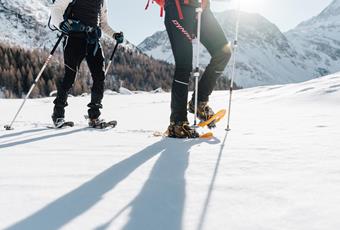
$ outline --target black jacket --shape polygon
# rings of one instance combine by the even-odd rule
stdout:
[[[103,0],[77,0],[72,8],[72,12],[70,18],[72,19],[81,21],[84,24],[88,26],[95,27],[99,26],[100,20],[100,16],[101,10],[103,6]]]

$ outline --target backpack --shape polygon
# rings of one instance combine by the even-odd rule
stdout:
[[[71,13],[72,9],[72,7],[76,2],[76,0],[52,0],[52,2],[49,7],[50,11],[50,16],[48,24],[48,27],[53,31],[59,30],[60,31],[59,27],[62,22],[68,18]]]
[[[163,17],[164,12],[165,0],[148,0],[147,4],[145,8],[145,10],[149,8],[150,2],[154,3],[155,2],[159,5],[161,9],[160,10],[160,16]],[[176,5],[179,16],[179,17],[181,20],[184,19],[183,13],[181,7],[180,0],[175,0]],[[186,4],[189,4],[189,0],[184,0],[185,5]]]

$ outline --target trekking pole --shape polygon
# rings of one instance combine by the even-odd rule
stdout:
[[[58,40],[49,55],[40,71],[25,98],[14,117],[10,124],[11,125],[6,125],[3,127],[7,130],[12,130],[13,128],[12,126],[16,119],[23,107],[29,97],[36,85],[42,75],[42,74],[50,61],[61,41],[65,35],[63,34],[61,34]]]
[[[197,1],[199,2],[200,8],[199,6],[196,10],[197,14],[197,21],[198,19],[197,28],[197,42],[196,47],[197,45],[196,52],[196,58],[195,62],[196,62],[194,74],[195,80],[195,102],[194,121],[194,127],[196,131],[197,125],[197,120],[198,100],[198,82],[200,75],[200,71],[199,67],[200,61],[200,48],[201,28],[201,22],[203,9],[202,6],[202,0]]]
[[[230,84],[230,94],[229,101],[227,125],[226,131],[230,131],[230,124],[231,108],[232,100],[233,88],[234,80],[236,72],[236,62],[237,58],[238,42],[239,30],[240,18],[240,14],[241,0],[238,1],[238,6],[236,19],[235,32],[235,39],[233,45],[233,55],[232,74]]]
[[[105,76],[106,76],[113,61],[114,55],[115,54],[119,44],[119,42],[116,42],[116,44],[112,53],[107,67],[105,71]]]

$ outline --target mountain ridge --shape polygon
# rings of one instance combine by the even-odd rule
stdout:
[[[258,13],[251,13],[241,12],[241,17],[239,41],[239,47],[240,53],[237,65],[238,75],[236,79],[237,84],[243,87],[248,87],[264,85],[299,82],[307,80],[335,72],[340,70],[339,66],[337,62],[340,58],[340,43],[335,39],[340,37],[340,20],[335,20],[339,17],[336,13],[340,4],[340,0],[335,0],[318,15],[308,20],[301,23],[295,28],[286,32],[281,32],[277,26]],[[144,52],[153,57],[174,63],[168,41],[164,41],[166,33],[164,30],[161,37],[158,32],[144,40],[138,47]],[[215,14],[230,41],[234,40],[235,34],[235,10],[229,10]],[[210,57],[205,49],[202,53],[202,58],[203,66],[207,64]],[[164,47],[158,47],[153,45],[162,43]],[[226,75],[229,75],[230,70],[226,69]],[[157,43],[152,44],[152,40],[157,40]],[[312,46],[313,50],[307,50]],[[314,34],[311,37],[309,33]],[[318,21],[322,21],[321,25]]]

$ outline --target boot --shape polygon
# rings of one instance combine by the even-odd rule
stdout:
[[[101,114],[100,109],[104,108],[103,107],[102,104],[98,103],[92,103],[92,102],[87,105],[90,109],[88,109],[88,116],[90,120],[93,119],[98,119]]]
[[[87,105],[89,108],[88,112],[88,116],[90,120],[93,119],[98,119],[101,114],[100,109],[104,108],[103,107],[103,105],[101,103],[103,96],[93,92],[91,94],[91,102]]]
[[[199,136],[199,134],[194,129],[190,127],[188,121],[180,121],[178,122],[171,122],[169,126],[167,131],[168,135],[168,137],[175,138],[198,138]]]
[[[210,119],[210,118],[216,114],[214,112],[208,104],[208,102],[200,102],[199,100],[197,107],[197,118],[201,121],[206,121]],[[193,114],[195,113],[195,104],[193,100],[190,100],[188,104],[188,111]],[[207,126],[211,129],[216,127],[216,123],[212,122]]]
[[[102,128],[102,126],[104,123],[104,121],[98,118],[89,118],[89,120],[88,125],[93,128]]]
[[[215,114],[208,104],[208,102],[200,102],[199,100],[197,107],[197,116],[199,120],[205,121],[209,119],[213,116],[215,115]],[[191,100],[188,104],[188,111],[193,114],[195,113],[195,104],[193,100]]]
[[[59,94],[54,101],[53,103],[55,104],[53,111],[53,113],[51,117],[55,126],[57,126],[64,122],[65,112],[65,108],[68,104],[66,100],[67,100],[67,95],[62,97]]]

